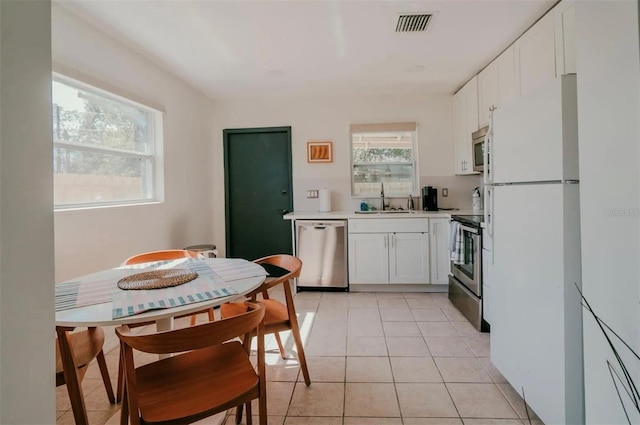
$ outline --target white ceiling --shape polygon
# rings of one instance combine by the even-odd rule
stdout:
[[[58,0],[65,6],[212,97],[336,94],[425,93],[452,93],[496,56],[554,4],[556,0],[331,1],[327,0],[272,1],[268,0],[128,1],[104,0]],[[398,13],[435,12],[427,31],[416,33],[395,33]]]

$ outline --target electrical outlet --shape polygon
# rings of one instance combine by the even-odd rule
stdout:
[[[307,190],[307,198],[318,198],[319,196],[319,191],[317,190]]]
[[[442,196],[444,197],[448,197],[448,188],[443,188],[442,191]]]

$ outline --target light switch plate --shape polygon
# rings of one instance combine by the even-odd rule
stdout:
[[[443,188],[442,191],[442,196],[444,197],[448,197],[448,188]]]
[[[317,190],[307,190],[307,198],[318,198],[319,196],[319,191]]]

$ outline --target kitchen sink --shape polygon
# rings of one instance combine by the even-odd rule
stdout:
[[[415,214],[416,212],[417,211],[409,210],[375,210],[373,211],[355,211],[356,214]]]

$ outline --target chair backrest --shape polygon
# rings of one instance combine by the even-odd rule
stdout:
[[[285,270],[288,272],[282,276],[267,280],[256,290],[249,295],[253,300],[258,293],[261,293],[264,299],[269,299],[268,290],[273,287],[278,285],[283,284],[286,306],[289,320],[295,321],[296,314],[292,291],[289,283],[291,279],[300,276],[302,265],[302,261],[297,257],[287,254],[277,254],[258,259],[253,261],[258,264],[267,264],[275,266]]]
[[[298,258],[294,256],[287,254],[278,254],[259,258],[261,259],[254,260],[255,263],[260,264],[268,264],[276,266],[288,271],[294,275],[290,277],[298,277],[302,266],[302,261]]]
[[[123,262],[123,265],[129,265],[155,261],[170,260],[184,258],[194,258],[198,257],[198,252],[179,249],[173,249],[171,250],[163,250],[141,253],[130,257]]]
[[[267,282],[261,287],[260,291],[270,288],[281,283],[300,276],[302,265],[302,261],[297,257],[287,254],[277,254],[254,260],[254,262],[258,264],[267,264],[275,266],[285,270],[289,272],[284,275],[276,278]]]
[[[67,334],[68,339],[73,355],[74,362],[78,370],[82,370],[87,367],[90,362],[95,358],[102,349],[104,341],[104,332],[102,328],[96,327],[81,331]],[[63,366],[61,354],[59,346],[58,340],[56,337],[55,351],[56,349],[56,386],[64,384]],[[81,380],[85,373],[80,374]]]
[[[260,390],[260,394],[266,394],[264,351],[264,330],[263,323],[265,308],[263,304],[255,302],[247,302],[248,312],[229,318],[180,329],[153,333],[133,334],[127,325],[116,328],[116,333],[121,342],[121,353],[125,370],[125,391],[127,401],[123,405],[121,416],[121,423],[126,423],[126,416],[130,414],[130,424],[140,424],[139,410],[140,402],[138,398],[138,372],[134,365],[133,349],[149,353],[161,354],[191,352],[176,356],[189,356],[197,350],[220,345],[241,335],[247,345],[252,331],[258,335],[258,371]],[[174,416],[170,423],[192,423],[184,421],[179,417]],[[154,410],[162,409],[159,405],[163,396],[159,394],[155,404]],[[246,360],[249,363],[249,347],[245,344]],[[172,379],[181,380],[180,373],[175,373]],[[179,394],[166,394],[167,397],[179,397]],[[189,395],[183,394],[187,405]],[[147,377],[142,379],[149,383],[151,378]],[[220,406],[210,405],[207,410]],[[207,365],[208,368],[214,368],[218,365]],[[266,405],[263,414],[266,419]],[[230,344],[239,344],[231,340]],[[177,413],[171,412],[172,416]]]
[[[229,318],[174,330],[144,334],[133,334],[127,325],[116,328],[116,333],[121,342],[134,349],[148,353],[159,354],[177,353],[187,351],[196,350],[220,344],[239,336],[243,336],[256,330],[264,317],[264,305],[258,302],[246,302],[249,312]]]

